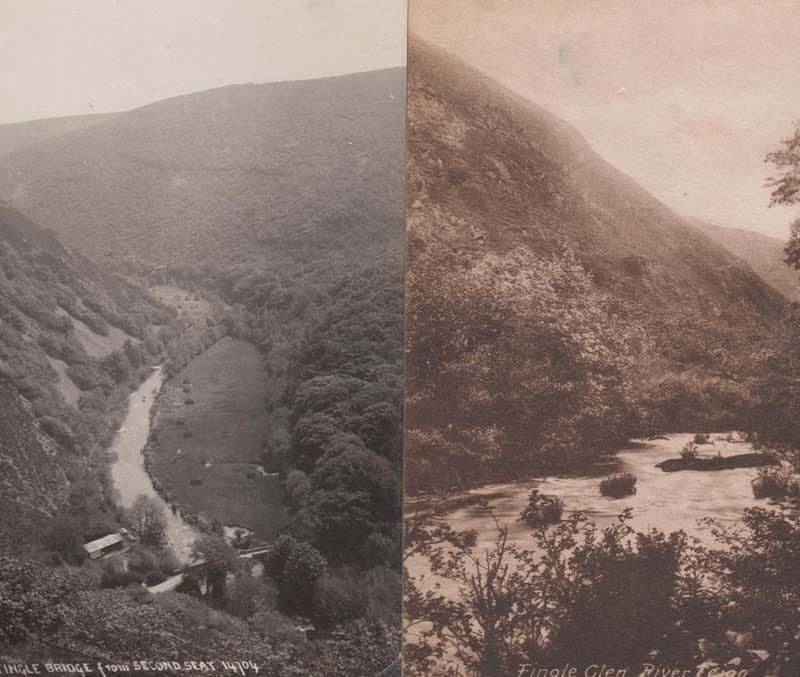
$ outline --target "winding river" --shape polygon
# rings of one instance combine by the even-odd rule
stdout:
[[[150,430],[150,413],[163,381],[162,369],[158,366],[129,397],[127,414],[113,441],[110,451],[113,459],[111,469],[113,482],[119,493],[120,505],[124,508],[130,508],[139,495],[146,495],[160,504],[164,510],[166,522],[166,530],[169,543],[182,560],[188,560],[197,532],[182,520],[157,493],[145,468],[143,450],[147,442]]]

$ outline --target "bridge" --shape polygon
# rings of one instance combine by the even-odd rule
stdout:
[[[200,570],[206,565],[206,560],[202,559],[198,559],[188,564],[172,576],[157,585],[146,587],[147,591],[153,594],[160,594],[173,591],[179,587],[187,573]],[[266,554],[272,550],[274,546],[271,543],[237,551],[237,558],[242,560],[251,559]]]

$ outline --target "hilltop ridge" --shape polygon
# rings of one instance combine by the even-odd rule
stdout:
[[[222,259],[233,261],[280,255],[304,259],[362,245],[366,240],[376,247],[396,238],[402,198],[394,187],[402,182],[405,70],[390,69],[321,79],[256,85],[234,85],[164,100],[110,118],[99,124],[49,138],[6,155],[0,173],[0,198],[58,232],[63,241],[99,261],[115,264],[128,257],[152,265]]]

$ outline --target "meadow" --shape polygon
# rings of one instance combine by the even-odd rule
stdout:
[[[264,443],[269,432],[264,413],[264,394],[269,386],[261,352],[252,343],[226,336],[193,360],[162,388],[155,419],[152,458],[154,473],[163,484],[173,503],[189,511],[225,525],[244,526],[261,538],[271,538],[286,521],[281,480],[278,475],[265,475],[260,467]]]

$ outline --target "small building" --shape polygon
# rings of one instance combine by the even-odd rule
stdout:
[[[121,550],[125,547],[125,541],[119,533],[112,533],[100,538],[84,544],[82,548],[87,552],[90,559],[97,559],[116,551]]]

